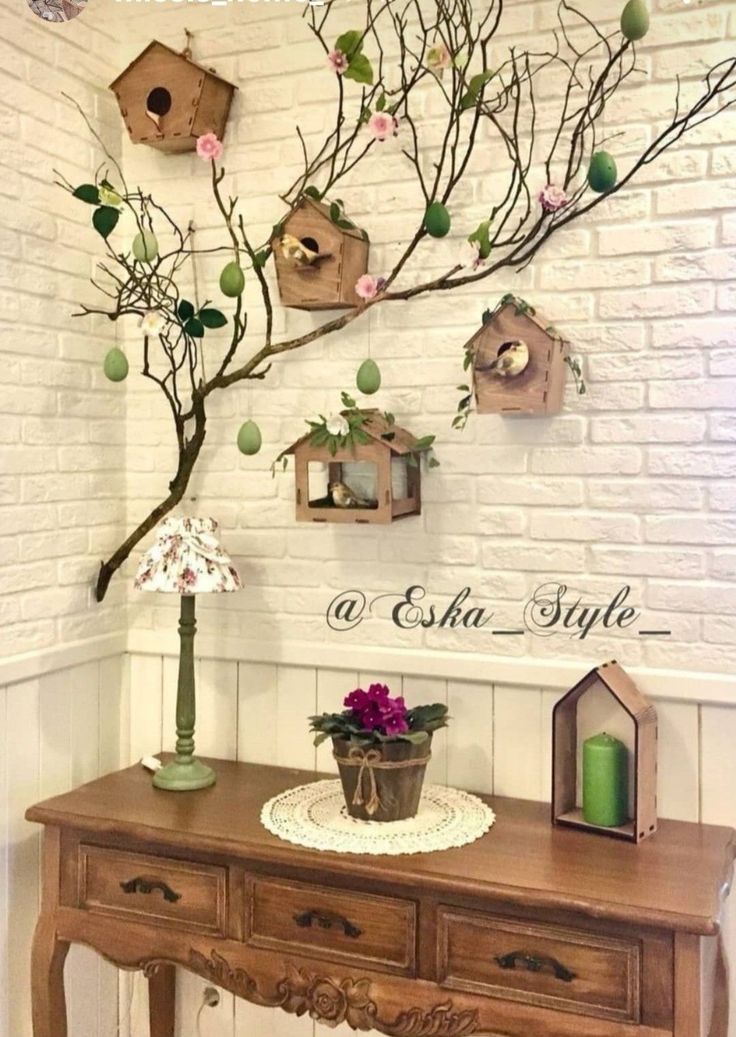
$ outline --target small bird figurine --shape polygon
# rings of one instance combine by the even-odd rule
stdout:
[[[350,508],[371,508],[375,503],[360,497],[348,486],[343,482],[338,481],[329,484],[328,490],[333,503],[336,507],[345,509]]]
[[[513,340],[502,345],[496,358],[488,364],[477,366],[476,371],[489,372],[499,377],[515,377],[523,373],[529,362],[530,357],[528,345],[522,340]]]
[[[281,251],[285,260],[298,266],[308,266],[319,262],[327,257],[329,253],[320,253],[308,247],[304,242],[290,234],[286,233],[281,238],[280,243]]]

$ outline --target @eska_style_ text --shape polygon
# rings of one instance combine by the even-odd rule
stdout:
[[[326,620],[329,627],[338,632],[352,630],[372,615],[374,605],[383,601],[393,602],[390,613],[391,622],[401,629],[482,629],[493,623],[494,611],[472,603],[472,588],[464,587],[445,601],[429,600],[426,588],[414,583],[401,592],[382,594],[369,598],[361,590],[353,589],[341,592],[332,599],[326,611]],[[520,627],[492,629],[492,634],[500,636],[521,636],[528,632],[543,637],[558,635],[584,640],[592,633],[631,628],[640,620],[641,611],[629,603],[631,586],[624,584],[606,601],[596,603],[583,600],[582,595],[562,583],[551,582],[540,585],[523,606]],[[671,630],[639,628],[632,632],[640,636],[669,637]]]

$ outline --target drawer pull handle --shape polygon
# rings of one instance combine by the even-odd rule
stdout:
[[[553,958],[544,956],[540,957],[527,954],[522,951],[516,951],[502,956],[498,956],[494,959],[502,969],[515,969],[518,965],[531,972],[542,972],[546,968],[550,970],[556,978],[564,982],[572,982],[577,975]]]
[[[181,898],[181,894],[174,892],[166,883],[159,881],[151,881],[139,876],[126,881],[120,882],[120,886],[124,893],[129,894],[136,893],[149,894],[156,890],[160,891],[163,895],[164,900],[170,903],[175,903]]]
[[[330,930],[333,926],[341,927],[345,935],[352,938],[358,938],[362,934],[362,930],[343,916],[335,913],[320,911],[313,909],[293,915],[294,920],[299,927],[310,928],[314,922],[321,929]]]

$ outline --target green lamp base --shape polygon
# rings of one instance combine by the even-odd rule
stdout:
[[[153,785],[158,788],[169,791],[191,791],[212,786],[216,780],[215,772],[210,767],[193,757],[189,757],[183,762],[172,760],[154,773],[153,778]]]

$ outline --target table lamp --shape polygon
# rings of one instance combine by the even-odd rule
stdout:
[[[208,787],[216,781],[215,771],[194,757],[195,699],[194,655],[193,648],[195,629],[195,595],[202,593],[219,593],[236,591],[241,588],[240,577],[215,535],[219,525],[212,518],[168,517],[157,527],[155,540],[140,562],[134,583],[137,590],[178,594],[181,598],[179,627],[180,649],[176,714],[176,757],[154,773],[153,783],[156,787],[171,791],[189,791]]]

